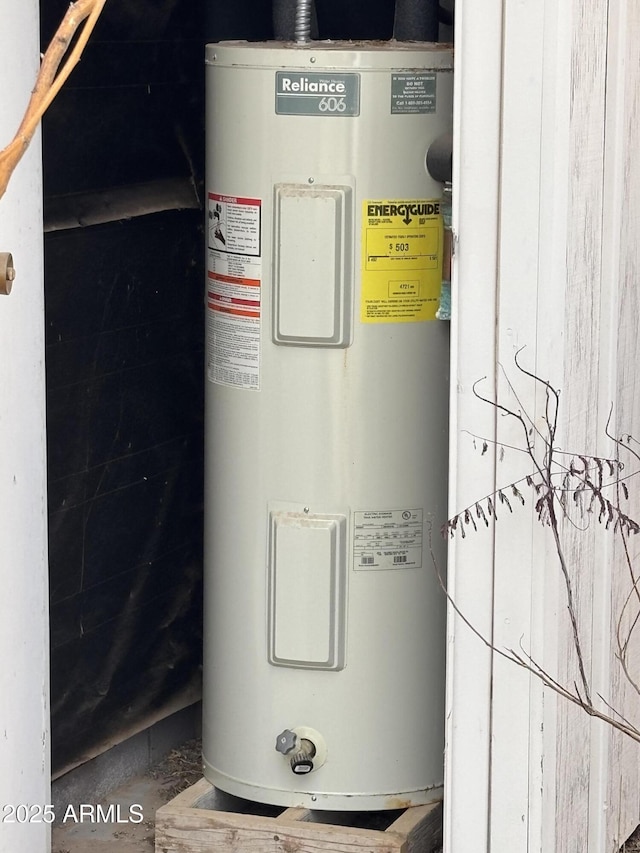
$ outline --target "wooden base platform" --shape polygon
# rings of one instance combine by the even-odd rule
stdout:
[[[253,803],[219,791],[203,778],[157,811],[155,853],[274,853],[406,853],[440,853],[442,833],[442,803],[389,812],[334,812],[312,811],[302,808],[284,808]]]

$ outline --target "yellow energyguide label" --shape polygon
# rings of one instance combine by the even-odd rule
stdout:
[[[363,323],[418,322],[434,320],[438,306],[442,276],[443,228],[439,199],[397,199],[393,200],[364,200],[362,215],[362,236],[361,303],[360,318]]]

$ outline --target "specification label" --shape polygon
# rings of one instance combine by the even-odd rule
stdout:
[[[436,112],[436,74],[432,72],[424,73],[393,73],[391,77],[391,114],[427,114]]]
[[[354,516],[354,543],[353,550],[354,570],[369,570],[418,568],[422,567],[423,533],[423,509],[405,509],[397,510],[355,511]]]
[[[261,289],[262,281],[261,246],[261,200],[208,193],[208,230],[207,327],[207,373],[209,381],[239,388],[260,390]]]
[[[442,275],[443,229],[439,200],[371,200],[363,202],[362,244],[363,248],[362,269],[361,321],[365,323],[398,322],[417,322],[435,319],[439,298]]]

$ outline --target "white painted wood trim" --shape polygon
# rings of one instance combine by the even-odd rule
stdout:
[[[541,115],[542,111],[545,7],[539,1],[527,0],[518,4],[506,3],[504,8],[501,146],[497,335],[497,392],[500,403],[522,413],[528,424],[540,423],[542,396],[534,381],[520,374],[515,364],[516,352],[525,368],[538,373],[538,264],[541,228]],[[542,691],[539,683],[528,672],[496,655],[493,661],[491,795],[490,808],[490,850],[528,850],[530,838],[537,839],[538,827],[531,821],[541,810],[542,767],[531,750],[542,721]],[[494,637],[495,648],[540,655],[532,646],[532,622],[536,617],[531,588],[539,569],[537,542],[539,534],[531,493],[522,479],[533,472],[531,461],[521,449],[527,440],[521,423],[513,418],[498,416],[497,436],[502,448],[496,468],[496,484],[513,504],[513,514],[502,505],[495,531]],[[508,486],[517,482],[527,504],[522,508]]]
[[[488,464],[494,453],[480,460],[466,431],[473,429],[489,437],[495,434],[495,412],[477,402],[471,387],[480,375],[487,374],[485,391],[491,395],[494,383],[500,129],[502,0],[484,0],[474,3],[458,2],[456,12],[456,58],[454,124],[454,212],[455,256],[453,276],[454,309],[452,322],[450,515],[492,488],[493,474]],[[444,844],[446,851],[486,851],[489,827],[491,653],[451,611],[448,632],[447,729],[445,785]],[[471,545],[469,540],[450,540],[449,589],[458,606],[482,634],[492,636],[493,538],[489,533]]]
[[[42,190],[39,134],[15,173],[5,196],[0,201],[0,251],[12,251],[17,272],[11,296],[0,296],[0,340],[3,344],[0,371],[0,566],[3,593],[0,602],[0,804],[46,804],[50,801],[48,612],[46,506],[43,271],[42,248]],[[0,146],[8,143],[16,131],[31,92],[39,64],[39,8],[37,0],[0,0],[0,77],[2,93],[0,116]],[[44,823],[0,824],[0,853],[47,853],[50,848],[49,827]]]
[[[596,437],[597,451],[604,456],[612,455],[613,445],[605,436],[605,425],[610,415],[613,435],[618,433],[618,412],[610,407],[617,398],[618,350],[617,339],[619,301],[620,297],[618,267],[622,249],[620,236],[622,223],[624,186],[624,118],[625,70],[624,57],[627,19],[626,2],[609,2],[608,15],[607,63],[605,94],[603,185],[600,314],[599,322],[601,343],[598,399],[600,432]],[[607,725],[593,723],[590,747],[592,758],[589,792],[589,850],[616,853],[629,833],[620,838],[617,818],[612,819],[609,803],[612,787],[617,789],[614,802],[621,804],[620,789],[612,777],[617,771],[621,775],[626,772],[612,748],[617,737]],[[616,551],[612,537],[604,536],[597,543],[595,583],[593,593],[594,607],[592,620],[592,674],[595,692],[613,702],[611,686],[615,668],[613,661],[612,620],[616,597],[614,574],[609,568],[615,565]]]
[[[638,336],[640,261],[640,76],[640,6],[620,0],[611,0],[609,8],[609,27],[605,138],[603,242],[603,316],[607,313],[610,336],[607,354],[609,398],[616,401],[615,416],[617,432],[637,431],[640,423],[640,392],[637,366],[640,361],[640,343]],[[608,733],[606,754],[608,774],[602,778],[599,793],[601,808],[601,847],[607,852],[617,850],[640,820],[640,758],[638,746],[616,733]],[[636,693],[621,676],[612,648],[609,660],[602,663],[603,679],[607,684],[609,699],[637,724],[640,720],[640,704]],[[610,630],[628,587],[626,570],[614,577],[611,602],[611,623],[604,626]],[[640,512],[640,496],[632,486],[629,509],[637,519]],[[616,567],[620,570],[620,548],[612,549]],[[640,557],[638,542],[632,544],[637,564]],[[636,642],[635,663],[638,670],[640,652]]]

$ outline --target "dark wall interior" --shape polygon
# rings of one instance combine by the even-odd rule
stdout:
[[[98,211],[97,225],[47,231],[45,239],[49,476],[53,769],[55,774],[177,704],[198,698],[201,660],[202,494],[202,263],[201,210],[203,144],[202,69],[204,4],[189,0],[109,0],[81,62],[49,112],[44,123],[45,229],[59,229],[60,221]],[[49,0],[42,8],[42,42],[47,45],[69,2]],[[167,180],[184,184],[193,209],[175,209],[174,197],[164,189]],[[104,215],[105,201],[125,188],[128,193],[116,216]]]
[[[205,42],[232,38],[267,39],[274,37],[271,0],[109,0],[80,64],[44,120],[45,242],[51,594],[53,771],[57,774],[180,704],[199,696],[201,649],[203,374],[202,296],[203,266],[202,216],[204,140],[203,91],[203,49]],[[320,38],[387,39],[393,34],[394,0],[316,0]],[[68,7],[68,0],[46,0],[41,9],[43,50]]]

